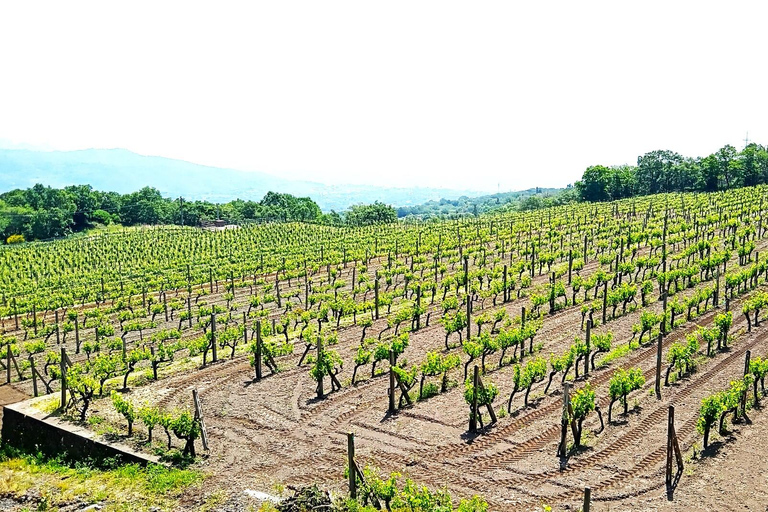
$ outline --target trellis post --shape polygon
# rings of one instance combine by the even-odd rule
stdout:
[[[469,427],[470,432],[477,432],[478,401],[479,373],[479,368],[475,364],[473,374],[473,384],[472,403]]]
[[[63,412],[66,408],[67,399],[66,401],[67,383],[67,358],[65,348],[61,346],[60,358],[61,386],[61,409]]]
[[[591,327],[592,321],[589,319],[587,319],[586,324],[586,332],[585,339],[586,348],[585,367],[584,372],[585,378],[589,373],[589,363],[591,348]]]
[[[216,318],[215,313],[211,313],[211,333],[212,337],[211,341],[212,345],[212,362],[217,362],[217,351],[216,328]]]
[[[465,295],[466,305],[466,315],[467,319],[466,334],[466,339],[468,342],[471,337],[471,300],[469,295]]]
[[[673,463],[677,462],[677,472],[680,473],[684,467],[682,455],[680,450],[675,428],[674,425],[674,406],[669,406],[668,421],[667,451],[665,480],[667,487],[672,487],[672,471]]]
[[[591,491],[590,487],[585,487],[584,492],[583,504],[582,511],[584,512],[588,512],[590,511],[591,499]]]
[[[393,415],[396,411],[395,400],[395,381],[394,366],[395,362],[394,353],[391,349],[389,352],[389,396],[388,413]]]
[[[256,378],[257,381],[260,381],[262,377],[262,355],[261,322],[260,320],[256,320],[256,352],[254,358],[254,363]]]
[[[347,434],[348,448],[348,475],[350,498],[354,500],[357,498],[357,476],[355,460],[355,456],[354,433],[350,432]]]
[[[561,436],[557,454],[558,457],[565,457],[567,453],[567,436],[570,413],[569,411],[570,407],[570,383],[566,382],[563,385],[563,408],[561,420]]]
[[[661,376],[662,354],[662,341],[663,337],[662,333],[659,333],[657,341],[656,366],[656,371],[655,392],[657,399],[661,399]]]

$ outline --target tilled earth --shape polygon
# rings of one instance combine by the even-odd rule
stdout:
[[[605,368],[591,371],[588,378],[602,407],[606,428],[598,434],[599,420],[593,412],[584,424],[586,446],[562,460],[556,457],[562,401],[559,375],[545,396],[546,380],[532,388],[529,406],[524,408],[522,392],[514,397],[513,412],[476,435],[468,434],[468,410],[461,385],[388,416],[387,374],[370,377],[370,365],[357,371],[368,378],[352,387],[349,383],[353,368],[346,366],[339,376],[345,387],[318,401],[307,366],[296,367],[300,353],[280,360],[281,373],[253,383],[252,371],[246,358],[236,358],[134,390],[135,400],[152,400],[168,408],[189,407],[193,387],[200,392],[211,449],[202,467],[212,474],[211,484],[235,495],[248,488],[272,493],[282,485],[300,486],[319,481],[341,495],[346,491],[343,477],[348,431],[355,434],[358,463],[371,464],[383,472],[399,471],[426,485],[446,488],[460,498],[480,494],[488,500],[493,510],[530,510],[547,503],[556,509],[579,508],[584,487],[592,488],[593,510],[697,510],[718,502],[718,509],[764,510],[767,503],[764,443],[758,442],[767,418],[760,409],[750,412],[753,425],[737,424],[723,440],[715,434],[713,448],[703,455],[696,423],[701,398],[725,387],[743,372],[745,351],[762,356],[768,353],[768,327],[760,327],[747,334],[744,316],[736,316],[732,330],[736,339],[729,349],[701,362],[696,372],[663,389],[661,401],[653,393],[657,344],[640,347]],[[542,355],[562,352],[579,332],[580,312],[573,308],[547,317],[535,343],[543,343]],[[623,416],[621,405],[614,406],[614,424],[607,425],[608,381],[617,367],[641,367],[648,383],[629,397],[629,414]],[[668,406],[675,405],[677,433],[687,466],[670,502],[664,480]],[[411,362],[419,362],[428,350],[444,350],[444,328],[434,325],[411,334],[411,344],[405,355]],[[483,379],[494,382],[500,390],[495,409],[505,408],[512,389],[511,365],[500,366],[497,353],[486,360],[487,372]],[[615,333],[614,346],[630,341],[632,324],[638,322],[639,309],[596,330],[608,329]],[[664,338],[664,349],[700,325],[709,325],[717,311],[711,310]],[[337,349],[345,361],[352,361],[359,339],[359,328],[345,329]],[[449,375],[454,382],[463,380],[462,367]],[[738,311],[741,301],[734,301],[731,308]],[[520,304],[507,306],[512,313]]]

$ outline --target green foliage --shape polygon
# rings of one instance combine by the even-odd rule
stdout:
[[[690,191],[713,191],[753,185],[765,182],[765,174],[756,173],[756,161],[764,169],[768,160],[768,153],[765,147],[752,143],[740,152],[728,144],[716,152],[704,158],[686,158],[672,151],[662,150],[651,151],[639,157],[637,166],[621,166],[605,167],[600,165],[588,167],[584,172],[581,180],[574,185],[582,201],[604,201],[651,194]]]
[[[126,399],[120,394],[113,390],[111,394],[111,398],[113,405],[118,413],[119,413],[127,420],[129,428],[129,436],[132,434],[132,426],[137,416],[135,408],[131,401]]]
[[[640,368],[632,368],[628,370],[619,367],[614,373],[609,384],[609,395],[612,400],[620,400],[622,404],[626,402],[626,397],[629,393],[642,387],[645,383],[645,378]]]
[[[326,375],[330,373],[334,373],[335,371],[343,366],[343,360],[335,350],[323,349],[321,352],[321,357],[316,359],[313,366],[310,370],[310,374],[315,381],[319,381]]]
[[[573,410],[573,415],[576,420],[581,419],[587,416],[587,414],[595,409],[595,393],[588,382],[583,387],[576,391],[571,398],[571,403]]]
[[[391,223],[397,220],[397,211],[392,207],[377,201],[368,205],[351,205],[345,216],[346,223],[353,226],[363,226],[377,224]]]
[[[482,406],[491,405],[500,392],[494,383],[490,381],[482,382],[483,386],[478,391],[477,395],[478,397],[478,406]],[[465,382],[464,398],[467,403],[471,405],[473,400],[474,389],[473,378],[469,377]]]

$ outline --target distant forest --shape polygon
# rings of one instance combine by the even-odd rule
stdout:
[[[455,200],[443,199],[436,201],[429,201],[420,205],[401,207],[397,207],[397,215],[401,218],[416,218],[422,220],[428,220],[438,218],[451,218],[464,216],[479,215],[484,213],[517,210],[528,210],[564,204],[577,200],[578,196],[573,188],[569,185],[566,189],[534,188],[522,191],[500,193],[470,198],[463,196]]]
[[[79,185],[56,189],[38,184],[26,190],[19,189],[0,194],[0,235],[3,241],[17,242],[62,237],[94,226],[116,224],[127,226],[149,224],[174,224],[192,226],[217,219],[224,219],[230,222],[286,222],[295,221],[354,226],[396,221],[396,209],[379,202],[367,205],[352,205],[343,215],[333,211],[325,215],[312,199],[295,197],[289,194],[268,192],[260,202],[237,200],[222,204],[199,201],[189,202],[164,198],[158,190],[148,187],[129,194],[96,191],[90,185]]]
[[[762,145],[750,143],[741,151],[730,145],[726,145],[714,153],[702,158],[690,158],[668,150],[651,151],[639,157],[636,166],[625,165],[608,167],[600,165],[588,167],[583,174],[582,179],[574,184],[581,201],[607,201],[642,195],[672,192],[698,191],[709,192],[768,183],[768,150]]]

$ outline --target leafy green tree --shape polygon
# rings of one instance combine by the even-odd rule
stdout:
[[[357,205],[351,205],[345,216],[347,224],[355,226],[362,226],[376,224],[390,223],[397,221],[397,212],[393,207],[377,201],[372,204],[366,205],[361,204]]]

